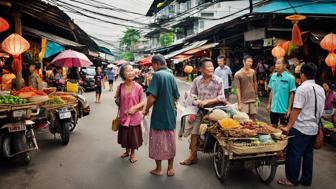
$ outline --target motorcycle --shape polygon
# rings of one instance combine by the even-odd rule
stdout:
[[[35,135],[33,129],[34,122],[27,120],[32,114],[30,109],[18,109],[20,110],[3,111],[0,117],[1,122],[0,129],[0,155],[6,159],[17,158],[21,158],[24,164],[29,164],[31,160],[30,151],[38,150],[38,147]]]

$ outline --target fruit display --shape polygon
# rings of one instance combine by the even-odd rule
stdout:
[[[48,95],[52,93],[56,92],[57,89],[54,87],[48,87],[50,88],[46,88],[42,89],[44,93],[48,94]]]
[[[53,97],[49,98],[49,100],[48,100],[43,104],[48,105],[61,104],[65,104],[65,102],[58,96]]]
[[[235,129],[240,127],[240,126],[239,122],[230,118],[225,118],[218,121],[218,122],[220,126],[224,129]]]
[[[64,103],[76,103],[77,101],[76,97],[75,97],[71,95],[60,95],[59,97],[64,101],[66,102]]]
[[[19,97],[18,96],[8,95],[3,95],[5,96],[0,96],[0,104],[10,104],[15,105],[26,104],[27,102],[27,100]]]
[[[12,95],[16,96],[20,96],[19,97],[27,99],[32,97],[35,96],[46,96],[47,94],[41,91],[39,91],[31,87],[23,87],[23,88],[17,91]]]

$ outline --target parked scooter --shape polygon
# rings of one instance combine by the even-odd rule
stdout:
[[[61,140],[63,145],[67,145],[69,143],[70,137],[70,127],[72,127],[71,125],[72,115],[70,109],[67,107],[63,107],[55,109],[49,111],[48,115],[49,119],[49,131],[53,134],[59,133],[61,137]]]
[[[0,127],[0,155],[7,159],[15,158],[17,157],[22,158],[23,163],[27,164],[31,161],[30,152],[34,150],[38,150],[38,147],[33,129],[33,124],[35,123],[30,120],[27,120],[31,114],[30,109],[23,109],[19,110],[16,110],[4,112],[3,111],[0,117],[1,122]]]

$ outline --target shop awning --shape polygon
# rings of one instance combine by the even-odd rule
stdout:
[[[176,56],[172,59],[175,65],[176,64],[177,64],[186,60],[190,59],[192,56],[193,55],[178,55]]]
[[[100,46],[99,49],[100,52],[103,53],[113,56],[112,52],[107,48],[103,47]]]
[[[53,34],[46,32],[45,32],[35,29],[25,26],[23,28],[24,33],[28,32],[29,33],[34,35],[38,37],[43,37],[50,41],[52,41],[64,46],[80,47],[84,47],[85,45],[80,44],[76,42],[69,40]]]
[[[201,40],[203,41],[199,41],[192,43],[189,45],[181,49],[168,54],[164,56],[167,59],[169,59],[177,55],[182,54],[187,51],[197,48],[203,45],[208,41],[206,40]]]
[[[211,44],[207,44],[196,48],[185,52],[184,51],[183,55],[192,55],[198,52],[212,48],[217,46],[219,43],[209,43]]]
[[[336,15],[336,2],[333,0],[321,0],[317,2],[315,1],[317,0],[297,0],[291,1],[277,0],[273,0],[266,3],[259,7],[254,8],[254,12],[257,13],[273,13],[294,14],[296,13],[301,14],[312,14],[331,15]]]

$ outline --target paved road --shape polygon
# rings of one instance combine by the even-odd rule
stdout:
[[[22,166],[15,162],[7,163],[0,163],[0,189],[97,189],[119,188],[132,189],[167,189],[173,188],[184,189],[233,188],[237,189],[242,188],[286,188],[278,186],[275,181],[269,185],[265,185],[260,182],[252,170],[241,168],[236,168],[229,172],[230,174],[228,182],[224,185],[219,182],[215,176],[212,164],[212,156],[200,153],[200,159],[199,163],[190,167],[186,167],[178,165],[178,161],[183,160],[188,154],[188,142],[186,139],[177,142],[176,170],[176,176],[171,178],[166,176],[158,177],[153,176],[148,173],[154,166],[154,162],[148,158],[148,146],[143,146],[137,153],[139,161],[135,164],[131,164],[127,161],[119,158],[123,151],[117,143],[116,133],[112,133],[111,128],[111,121],[116,113],[116,107],[113,101],[114,92],[104,91],[101,104],[94,104],[94,93],[85,93],[91,105],[92,112],[91,115],[80,120],[79,125],[71,136],[70,142],[68,146],[63,146],[51,135],[47,132],[38,132],[38,142],[40,146],[40,151],[33,153],[33,159],[31,164],[27,166]],[[328,189],[334,188],[336,173],[336,149],[326,145],[323,150],[317,151],[315,158],[315,163],[314,182],[312,188],[321,188]],[[189,85],[183,82],[179,82],[179,86],[182,94],[189,88]],[[280,165],[275,179],[278,179],[284,176],[284,167]]]

